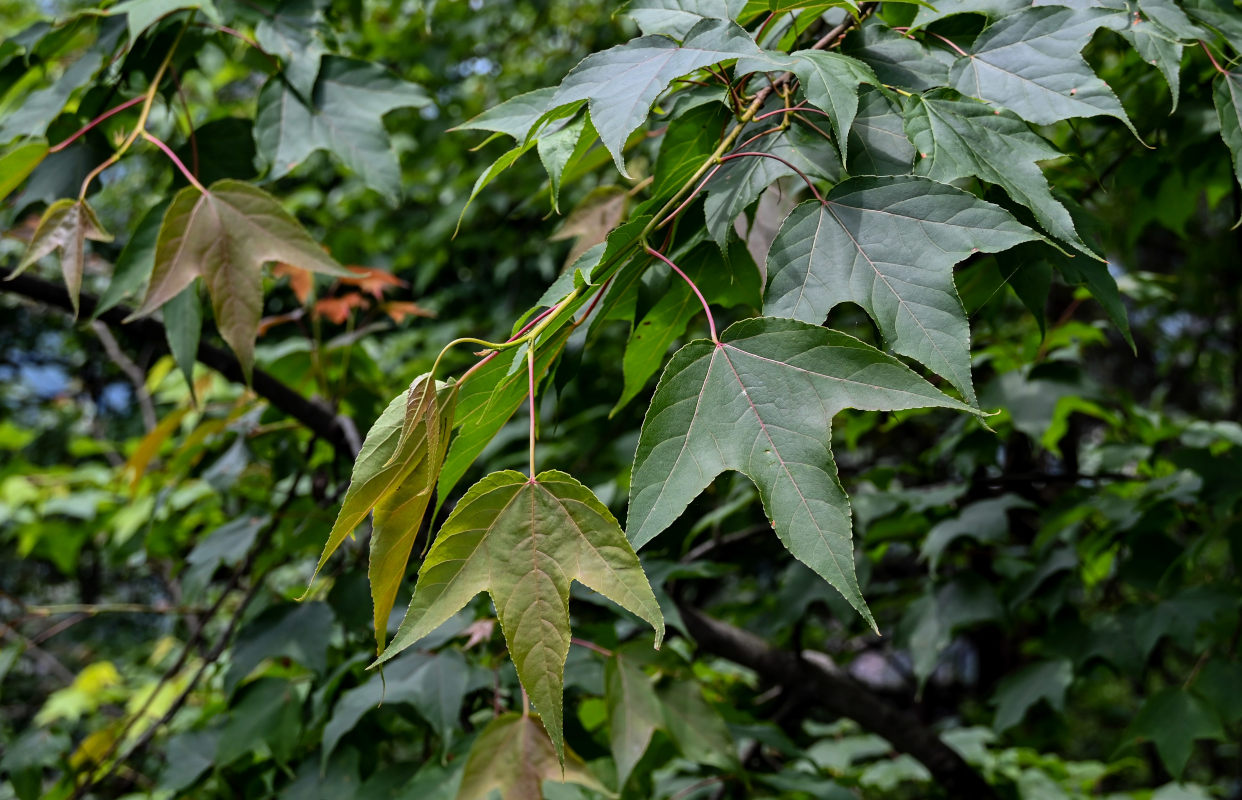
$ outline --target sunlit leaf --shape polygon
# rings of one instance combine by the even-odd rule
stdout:
[[[4,199],[16,189],[44,159],[48,153],[49,147],[46,140],[39,139],[19,143],[0,156],[0,200]]]

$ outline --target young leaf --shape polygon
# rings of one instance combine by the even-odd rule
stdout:
[[[673,79],[716,62],[762,53],[748,33],[733,22],[705,18],[688,32],[681,46],[665,36],[644,36],[587,57],[565,77],[552,103],[556,106],[587,99],[592,122],[620,171],[627,176],[621,152],[626,139],[645,119],[652,104]]]
[[[93,210],[85,201],[63,199],[55,202],[47,208],[38,225],[23,257],[11,277],[15,277],[41,258],[59,249],[61,256],[61,271],[76,317],[85,259],[85,241],[110,242],[113,237],[104,230]]]
[[[609,510],[586,488],[564,472],[546,471],[531,479],[513,470],[493,473],[470,488],[447,519],[420,570],[411,604],[395,638],[378,660],[386,661],[442,624],[483,590],[491,594],[518,677],[544,721],[558,756],[564,761],[562,726],[563,672],[570,641],[568,598],[571,581],[577,580],[653,625],[657,648],[665,631],[661,612],[636,555]]]
[[[1039,237],[1002,209],[954,187],[920,178],[855,178],[837,185],[822,204],[810,200],[797,207],[784,222],[768,254],[769,285],[763,312],[821,324],[831,309],[841,302],[856,302],[873,317],[892,350],[916,359],[952,382],[972,405],[976,401],[970,373],[969,325],[953,282],[953,265],[975,252],[996,252]]]
[[[950,84],[961,93],[1009,108],[1024,119],[1037,124],[1048,124],[1070,118],[1104,115],[1116,117],[1133,130],[1131,123],[1115,94],[1092,70],[1080,54],[1097,28],[1115,22],[1115,14],[1101,9],[1071,9],[1057,6],[1033,8],[1001,19],[984,30],[973,43],[969,53],[959,58],[951,70]]]
[[[471,747],[456,800],[489,800],[498,796],[503,800],[540,800],[543,796],[542,786],[544,781],[571,782],[608,796],[614,796],[587,768],[580,758],[571,750],[561,755],[539,723],[538,715],[507,713],[492,720]]]
[[[48,142],[42,139],[20,142],[0,157],[0,201],[4,200],[12,191],[16,189],[45,158],[49,150]]]
[[[955,99],[954,93],[942,90],[910,98],[906,105],[906,132],[921,156],[915,164],[915,173],[946,183],[959,178],[974,176],[1004,188],[1014,200],[1028,207],[1048,232],[1092,257],[1096,257],[1078,236],[1069,212],[1052,196],[1047,179],[1036,162],[1059,157],[1059,153],[1015,116],[980,103]]]
[[[816,50],[805,50],[786,55],[775,53],[766,53],[760,58],[739,59],[736,68],[737,73],[755,72],[790,71],[796,75],[808,101],[827,113],[843,160],[847,157],[846,141],[857,110],[860,84],[879,84],[876,75],[866,64],[849,56]]]
[[[393,399],[369,431],[353,468],[350,484],[315,571],[316,575],[340,545],[370,513],[374,512],[368,575],[372,586],[374,631],[379,649],[383,648],[389,616],[444,457],[456,396],[456,385],[437,387],[427,374],[414,380],[409,390]]]
[[[313,271],[344,277],[353,276],[325,253],[292,216],[282,208],[277,200],[254,186],[236,180],[220,180],[204,192],[192,186],[182,190],[175,197],[165,215],[157,241],[154,268],[144,302],[134,316],[148,315],[178,294],[197,277],[203,278],[210,295],[218,328],[239,359],[248,380],[253,364],[254,341],[262,309],[261,267],[265,262],[280,261]]]
[[[895,359],[849,336],[796,321],[764,317],[737,322],[723,333],[719,344],[699,339],[678,350],[663,373],[643,424],[634,463],[627,534],[637,549],[670,525],[715,476],[728,468],[744,473],[759,487],[761,500],[779,538],[792,554],[828,581],[874,626],[855,577],[849,503],[838,481],[831,451],[831,419],[842,409],[894,410],[935,406],[968,410],[967,406],[944,395]]]
[[[399,79],[376,64],[337,57],[325,57],[308,106],[276,76],[270,79],[260,92],[258,113],[255,122],[255,137],[260,155],[271,165],[270,178],[282,177],[317,150],[329,151],[368,185],[395,203],[400,193],[401,171],[382,119],[385,114],[399,108],[420,108],[431,102],[421,87]]]
[[[663,714],[660,703],[650,680],[640,667],[619,654],[606,662],[604,671],[605,699],[608,713],[610,742],[617,768],[617,785],[623,788],[630,773],[645,751],[655,730],[663,726]]]

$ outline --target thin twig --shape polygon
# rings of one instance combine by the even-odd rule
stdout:
[[[769,153],[758,151],[737,152],[721,157],[722,162],[744,157],[761,157],[775,160],[783,164],[795,172],[807,185],[821,205],[826,204],[825,199],[804,172],[785,158]]]
[[[66,139],[56,145],[49,148],[48,153],[54,153],[59,152],[67,147],[79,138],[107,119],[143,101],[145,96],[137,96],[101,114]]]
[[[158,422],[154,406],[146,385],[146,376],[142,369],[122,351],[107,325],[96,319],[89,324],[103,346],[108,357],[122,372],[132,385],[145,429],[148,433],[155,428]]]
[[[714,318],[706,299],[692,279],[684,272],[669,258],[649,246],[645,246],[645,251],[649,254],[662,261],[674,271],[685,281],[701,303],[708,322],[712,341],[719,344],[718,336]]]

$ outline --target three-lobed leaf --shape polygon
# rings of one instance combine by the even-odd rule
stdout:
[[[837,477],[831,450],[831,419],[843,409],[893,410],[939,406],[969,411],[967,406],[941,393],[894,358],[849,336],[793,320],[761,317],[737,322],[722,334],[718,343],[699,339],[678,350],[664,371],[643,424],[633,467],[627,535],[637,548],[643,546],[672,523],[717,474],[730,469],[745,473],[759,488],[761,500],[780,540],[793,554],[836,588],[873,627],[873,620],[860,592],[854,569],[850,505]]]
[[[819,324],[839,302],[856,302],[875,320],[888,345],[899,354],[912,357],[949,380],[972,405],[975,400],[970,364],[968,320],[954,286],[953,266],[975,252],[998,252],[1039,237],[1002,209],[951,186],[916,177],[855,178],[836,185],[823,202],[807,201],[795,208],[776,235],[768,255],[769,282],[763,312]]]
[[[85,241],[110,242],[113,237],[105,231],[91,207],[83,200],[61,199],[50,205],[40,220],[22,258],[12,276],[16,276],[40,259],[56,251],[60,251],[62,274],[76,317],[85,261]]]
[[[482,591],[491,594],[518,677],[544,722],[559,757],[564,755],[562,727],[563,673],[570,642],[568,597],[571,582],[577,580],[649,622],[656,631],[656,647],[663,637],[664,625],[660,609],[640,563],[615,518],[590,490],[565,473],[547,470],[532,478],[512,470],[491,474],[470,488],[450,514],[421,566],[412,601],[399,630],[378,661],[384,662],[437,628]]]
[[[154,267],[145,299],[135,316],[150,314],[185,289],[197,277],[202,277],[210,295],[218,329],[235,353],[248,379],[253,367],[255,338],[262,310],[262,264],[269,262],[284,262],[311,271],[345,277],[353,276],[330,257],[271,195],[245,182],[228,179],[214,182],[205,192],[194,186],[183,189],[174,198],[166,212],[157,239]]]
[[[560,749],[553,746],[537,715],[509,713],[493,718],[474,743],[467,759],[456,800],[491,800],[498,795],[503,800],[538,800],[543,797],[543,781],[571,782],[607,796],[614,796],[587,768],[581,759],[570,749],[558,760]]]

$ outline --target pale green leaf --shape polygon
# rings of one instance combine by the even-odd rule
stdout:
[[[764,313],[820,324],[838,303],[855,302],[871,315],[893,351],[916,359],[949,380],[972,405],[976,399],[971,378],[968,322],[953,281],[953,265],[975,252],[998,252],[1038,236],[1002,209],[953,187],[917,177],[895,178],[855,178],[837,185],[827,196],[824,204],[811,200],[798,206],[783,223],[768,254],[769,287],[765,299]]]
[[[919,154],[914,173],[947,183],[960,178],[973,176],[1004,188],[1014,200],[1028,207],[1045,230],[1091,257],[1097,257],[1081,240],[1068,211],[1053,197],[1047,180],[1037,162],[1057,158],[1062,155],[1014,115],[976,102],[957,99],[953,92],[942,90],[910,98],[906,103],[906,132]]]
[[[480,130],[506,134],[512,136],[519,143],[525,143],[529,133],[540,119],[553,108],[553,99],[557,90],[553,87],[548,87],[525,93],[509,99],[489,109],[469,120],[451,129],[455,131],[472,130]]]
[[[16,189],[44,159],[48,153],[49,146],[46,140],[37,139],[21,142],[0,156],[0,200],[4,199]]]
[[[398,78],[376,64],[337,57],[324,57],[308,106],[277,77],[268,80],[260,93],[255,126],[255,136],[260,156],[271,166],[270,178],[285,176],[315,151],[324,150],[332,154],[367,184],[393,202],[400,196],[402,171],[381,118],[397,108],[419,108],[431,102],[421,87]]]
[[[255,40],[265,52],[281,59],[285,79],[301,97],[307,99],[311,97],[323,57],[328,51],[320,31],[323,21],[322,4],[312,0],[284,0],[272,11],[264,11],[262,18],[255,28]]]
[[[59,251],[62,274],[76,317],[85,261],[85,241],[110,242],[113,237],[104,230],[93,210],[85,201],[62,199],[50,205],[40,220],[21,260],[11,277],[15,277],[37,261],[55,251]]]
[[[470,488],[444,524],[421,567],[411,604],[395,638],[379,659],[384,662],[439,626],[479,593],[488,590],[495,605],[508,648],[521,681],[537,710],[542,714],[558,756],[563,754],[562,715],[563,672],[570,639],[568,599],[570,583],[576,580],[639,616],[655,628],[657,647],[664,633],[663,617],[637,557],[610,511],[585,487],[563,472],[546,471],[531,479],[515,471],[495,472]]]
[[[629,17],[635,21],[643,34],[666,34],[680,40],[686,37],[696,24],[705,19],[736,20],[746,4],[746,0],[630,0],[615,14]]]
[[[1115,24],[1117,15],[1101,9],[1072,9],[1061,7],[1038,7],[1002,18],[984,30],[974,41],[967,54],[958,59],[951,70],[950,85],[962,93],[1008,108],[1024,119],[1037,124],[1050,124],[1064,119],[1105,115],[1116,117],[1133,130],[1129,119],[1113,91],[1095,74],[1080,53],[1098,28]]]
[[[995,20],[1022,10],[1031,6],[1030,0],[937,0],[930,5],[920,7],[910,27],[919,28],[937,20],[953,15],[965,13],[981,14],[991,20]]]
[[[750,35],[735,23],[721,20],[705,19],[692,27],[681,46],[663,35],[644,36],[587,57],[565,77],[552,101],[555,106],[587,99],[592,120],[605,146],[612,155],[619,170],[626,174],[622,154],[625,140],[646,118],[652,104],[663,90],[676,78],[717,62],[760,53]]]
[[[197,277],[202,277],[212,301],[217,327],[236,354],[248,379],[253,365],[254,342],[262,310],[262,264],[278,261],[312,271],[344,277],[353,276],[330,257],[273,197],[251,185],[236,180],[220,180],[204,192],[190,186],[176,194],[163,219],[156,246],[155,264],[144,302],[134,316],[147,315],[176,296]]]
[[[558,760],[559,753],[540,724],[538,715],[509,713],[493,719],[475,741],[469,754],[456,800],[491,800],[498,795],[503,800],[541,800],[543,781],[571,782],[608,796],[614,796],[587,768],[580,758],[570,749]]]
[[[645,751],[656,729],[664,726],[662,708],[650,679],[637,664],[618,654],[606,662],[604,675],[605,687],[605,701],[608,713],[610,743],[616,764],[618,785],[623,787],[630,773]]]
[[[700,339],[681,348],[665,369],[643,424],[633,469],[628,524],[629,539],[640,548],[671,524],[716,475],[729,468],[744,473],[758,486],[764,508],[783,544],[844,596],[870,624],[874,625],[855,578],[849,503],[837,479],[831,448],[831,419],[843,409],[892,410],[935,406],[968,409],[937,390],[897,360],[847,335],[792,320],[759,318],[736,323],[722,334],[719,345]]]
[[[126,0],[107,9],[107,15],[126,14],[130,45],[145,31],[161,19],[179,10],[193,9],[203,14],[205,18],[219,24],[221,17],[212,0]]]

